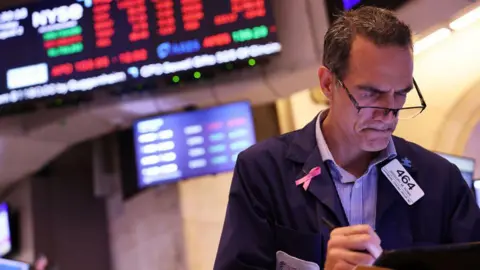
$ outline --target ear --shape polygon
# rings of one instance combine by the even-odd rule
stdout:
[[[325,66],[321,66],[318,71],[318,75],[321,89],[324,94],[329,100],[330,101],[332,100],[333,92],[335,88],[335,84],[336,80],[332,72],[327,68]]]

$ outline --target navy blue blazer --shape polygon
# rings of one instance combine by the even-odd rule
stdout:
[[[238,158],[231,187],[224,226],[215,262],[214,269],[223,270],[248,269],[275,269],[276,252],[280,250],[296,258],[317,263],[322,269],[325,262],[327,244],[330,232],[328,227],[322,223],[321,217],[325,217],[339,226],[349,226],[333,182],[318,150],[315,135],[315,120],[302,129],[258,143],[240,154]],[[473,195],[457,167],[438,155],[404,139],[393,137],[399,160],[406,157],[411,161],[411,168],[406,168],[426,194],[410,207],[379,169],[376,223],[376,231],[382,241],[381,246],[386,250],[428,245],[480,241],[480,212]],[[313,179],[307,191],[295,184],[295,180],[300,179],[315,166],[320,166],[323,172]],[[388,161],[378,165],[383,167]]]

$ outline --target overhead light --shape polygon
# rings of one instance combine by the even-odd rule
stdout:
[[[426,49],[430,47],[436,43],[447,38],[451,33],[451,30],[447,28],[442,28],[440,29],[439,29],[427,36],[414,43],[414,54],[417,54]]]
[[[450,23],[449,27],[454,30],[458,30],[466,27],[479,20],[480,20],[480,7],[478,7],[467,13],[459,18],[455,20]]]

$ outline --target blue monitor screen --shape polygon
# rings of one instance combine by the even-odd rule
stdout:
[[[0,270],[28,270],[30,269],[30,265],[26,263],[22,262],[5,259],[0,259]]]
[[[363,1],[359,0],[343,0],[343,5],[345,10],[349,10],[353,8],[353,7],[357,5],[361,2]]]
[[[470,158],[451,155],[440,153],[439,154],[439,155],[445,158],[452,163],[457,166],[462,174],[463,177],[469,186],[471,189],[473,185],[473,181],[475,166],[475,160]]]
[[[1,203],[0,206],[0,257],[6,255],[12,251],[12,243],[10,225],[8,206],[7,203]]]
[[[210,108],[155,117],[138,121],[134,125],[135,150],[139,188],[143,188],[151,185],[175,181],[182,179],[228,171],[233,170],[238,153],[253,145],[256,141],[251,108],[249,102],[239,102]]]
[[[360,6],[376,6],[381,8],[394,9],[409,1],[410,0],[391,0],[387,1],[383,0],[342,0],[340,1],[343,6],[343,10],[350,10]],[[333,1],[337,1],[339,0],[335,0]]]

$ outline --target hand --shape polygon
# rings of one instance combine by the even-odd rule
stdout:
[[[356,226],[343,227],[335,229],[331,232],[330,239],[328,243],[326,263],[325,264],[325,270],[349,270],[353,269],[358,265],[372,265],[376,258],[381,255],[382,249],[380,245],[381,241],[379,237],[369,225],[354,225]]]
[[[48,261],[47,257],[43,256],[41,256],[35,261],[34,266],[34,270],[46,270],[48,265]]]

